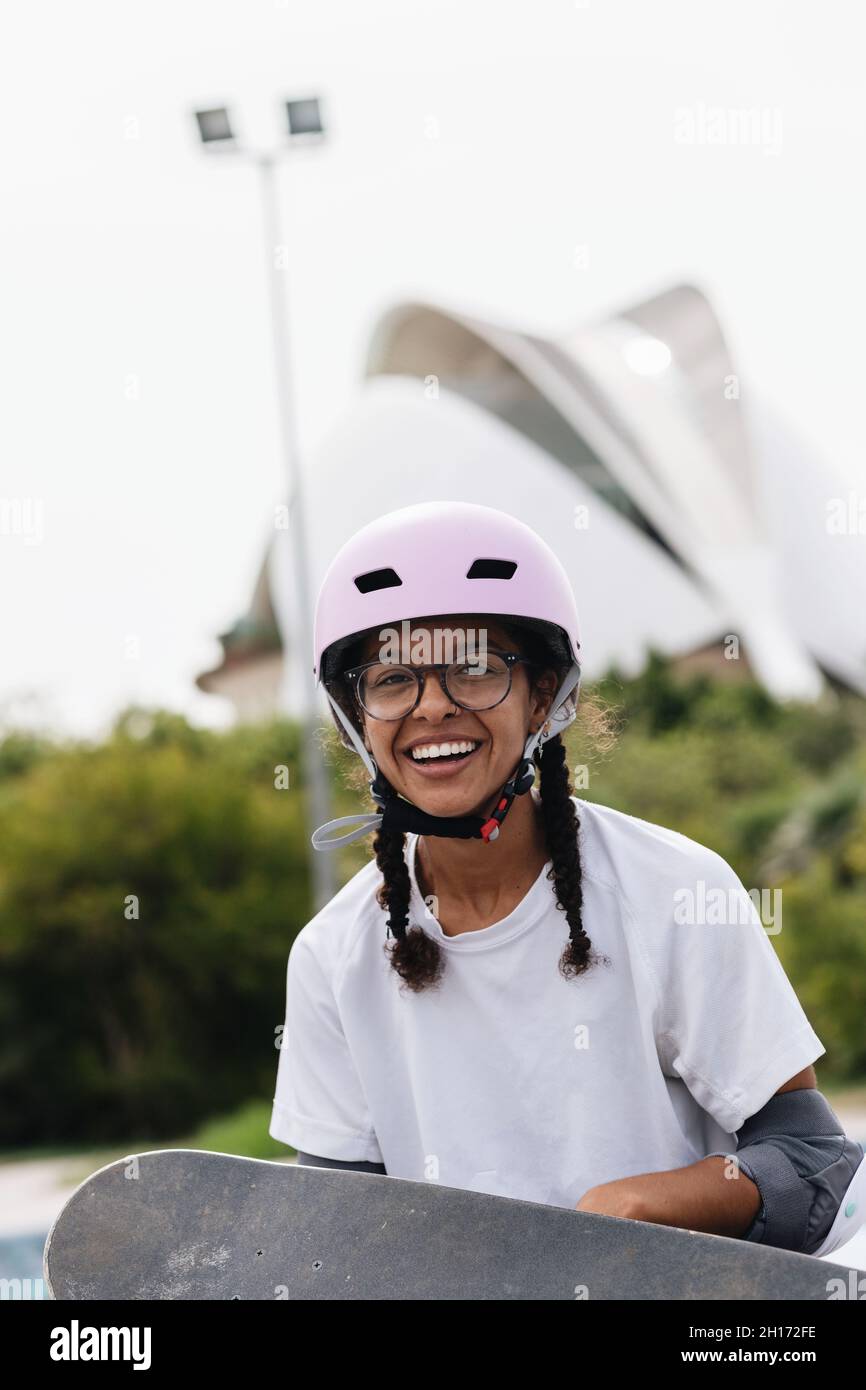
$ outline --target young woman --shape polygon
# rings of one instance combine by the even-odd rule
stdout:
[[[863,1158],[817,1090],[813,1062],[824,1053],[739,878],[718,854],[678,833],[573,796],[562,733],[576,717],[582,655],[575,598],[559,559],[529,527],[502,512],[473,504],[441,502],[400,509],[363,528],[339,552],[325,576],[316,607],[314,671],[327,693],[342,741],[364,761],[377,812],[333,821],[312,838],[321,851],[375,831],[375,857],[299,932],[288,957],[286,1017],[270,1134],[299,1150],[299,1161],[346,1167],[824,1253],[856,1220],[839,1209]],[[355,829],[328,841],[322,833],[355,823]]]

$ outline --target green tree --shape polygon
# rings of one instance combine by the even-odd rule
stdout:
[[[295,773],[298,733],[288,722],[217,735],[194,729],[173,715],[148,718],[138,711],[126,713],[104,747],[60,747],[2,786],[0,821],[0,1026],[7,1042],[0,1064],[0,1143],[6,1146],[57,1139],[110,1140],[131,1132],[171,1135],[255,1095],[271,1095],[276,1066],[275,1031],[283,1021],[286,960],[293,936],[310,916],[302,795]],[[289,789],[275,787],[276,766],[289,768]]]

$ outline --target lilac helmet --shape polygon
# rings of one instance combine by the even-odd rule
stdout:
[[[314,673],[348,739],[371,773],[374,798],[385,806],[376,789],[379,770],[354,724],[326,686],[338,673],[339,655],[365,632],[437,615],[480,614],[514,619],[545,634],[569,667],[556,693],[547,722],[527,739],[519,769],[497,800],[496,820],[432,817],[403,802],[403,825],[390,813],[393,828],[421,828],[430,833],[494,839],[514,794],[524,793],[533,782],[533,753],[550,738],[562,731],[575,719],[581,677],[579,623],[575,598],[565,569],[548,545],[525,523],[499,510],[468,502],[441,501],[417,504],[388,513],[362,528],[342,547],[327,570],[318,595],[314,627]],[[316,831],[311,842],[317,850],[351,842],[390,820],[387,814],[339,818]],[[364,823],[349,834],[325,841],[321,832],[360,820]]]

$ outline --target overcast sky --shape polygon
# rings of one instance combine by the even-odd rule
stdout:
[[[7,11],[0,71],[3,215],[0,450],[2,654],[0,711],[10,719],[96,736],[129,700],[181,708],[197,723],[225,724],[225,704],[194,690],[193,677],[219,660],[217,636],[244,611],[282,491],[257,173],[239,162],[202,155],[190,110],[228,102],[251,140],[276,138],[282,99],[320,93],[331,136],[325,145],[296,153],[281,169],[281,201],[292,250],[291,317],[300,439],[307,455],[357,393],[366,340],[377,315],[392,302],[414,295],[553,334],[687,279],[708,292],[729,340],[745,389],[752,383],[853,486],[866,488],[862,374],[866,315],[862,7],[839,0],[532,0],[315,0],[169,0],[43,3]],[[713,109],[761,112],[761,138],[749,144],[708,144]],[[692,143],[682,141],[682,112],[695,126]]]

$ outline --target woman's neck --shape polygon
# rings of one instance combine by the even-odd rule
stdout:
[[[509,912],[535,881],[549,858],[541,810],[530,791],[514,800],[497,839],[489,842],[432,836],[419,838],[415,859],[415,875],[423,898],[436,897],[440,904],[447,903],[450,915],[457,909],[463,909],[468,917],[495,921],[508,914],[498,910],[507,903]]]

